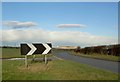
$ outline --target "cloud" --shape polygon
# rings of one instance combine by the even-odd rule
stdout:
[[[118,42],[117,38],[109,37],[100,36],[92,35],[88,33],[76,31],[47,31],[39,29],[32,29],[20,30],[16,30],[12,29],[10,30],[4,30],[2,31],[3,37],[2,41],[4,42],[2,43],[11,43],[15,44],[13,43],[18,42],[20,44],[22,42],[31,42],[29,43],[38,42],[44,42],[42,43],[48,42],[52,42],[53,46],[64,45],[73,45],[86,46],[101,45],[114,44],[118,43]]]
[[[79,24],[60,24],[56,26],[60,28],[73,27],[77,27],[82,28],[80,27],[85,27],[85,25]]]
[[[3,26],[10,27],[14,29],[23,28],[27,28],[32,27],[38,25],[36,23],[32,22],[26,22],[14,21],[4,21],[3,24]]]

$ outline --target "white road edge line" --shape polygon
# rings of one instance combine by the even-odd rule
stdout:
[[[60,60],[62,60],[64,59],[54,56],[56,58]]]

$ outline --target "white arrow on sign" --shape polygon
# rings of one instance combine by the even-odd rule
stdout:
[[[37,50],[36,46],[35,48],[33,44],[26,44],[32,49],[27,53],[27,55],[31,55]]]
[[[49,54],[47,53],[51,50],[51,46],[50,48],[48,44],[43,44],[43,46],[47,49],[41,54]]]

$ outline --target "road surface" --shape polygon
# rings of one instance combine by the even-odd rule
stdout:
[[[120,62],[116,62],[103,60],[96,59],[90,58],[81,57],[79,56],[80,57],[72,55],[71,55],[67,52],[63,51],[65,52],[58,52],[54,53],[57,57],[67,60],[69,60],[77,62],[84,64],[85,64],[98,68],[102,69],[116,73],[118,73],[118,71],[120,75],[120,70],[119,72],[118,70],[118,63],[120,66]]]

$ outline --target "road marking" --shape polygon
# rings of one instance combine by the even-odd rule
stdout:
[[[56,56],[53,56],[56,58],[60,60],[64,60],[63,59]]]

